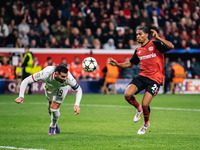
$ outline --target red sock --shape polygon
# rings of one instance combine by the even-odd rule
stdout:
[[[143,110],[144,121],[145,123],[149,122],[150,111],[150,107],[149,106],[143,107],[145,106],[142,106]]]
[[[137,100],[136,100],[134,96],[132,96],[128,98],[125,97],[125,98],[129,104],[133,105],[137,110],[140,105]]]

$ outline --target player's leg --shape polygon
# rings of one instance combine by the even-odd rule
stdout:
[[[49,131],[49,135],[53,135],[56,134],[56,126],[58,122],[59,116],[60,118],[60,113],[59,108],[61,104],[62,103],[58,103],[54,101],[52,101],[51,104],[50,109],[51,113],[50,117],[51,115],[51,121]]]
[[[142,90],[143,90],[145,86],[144,87],[144,82],[142,81],[140,76],[139,76],[135,78],[134,78],[131,82],[126,90],[124,95],[126,100],[127,100],[128,103],[134,106],[137,110],[136,116],[135,114],[133,121],[135,122],[135,123],[139,121],[142,113],[143,112],[142,107],[138,102],[134,96],[136,94]]]
[[[150,113],[150,103],[152,100],[155,95],[156,97],[157,92],[158,93],[160,85],[157,83],[153,81],[151,81],[149,80],[147,84],[150,84],[147,87],[145,92],[144,95],[142,102],[142,106],[144,119],[144,125],[139,129],[137,133],[140,134],[146,134],[144,133],[148,130],[147,129],[150,125],[149,121]]]
[[[132,84],[130,84],[126,90],[124,96],[125,94],[125,98],[129,104],[133,105],[137,110],[137,111],[133,119],[133,120],[135,123],[139,121],[141,117],[142,111],[143,113],[142,107],[135,98],[134,95],[134,94],[138,92],[138,87],[137,89],[136,85]]]
[[[124,96],[128,103],[134,106],[137,110],[142,111],[142,107],[141,106],[136,99],[135,100],[134,94],[138,92],[138,88],[135,86],[137,85],[131,84],[130,83],[125,91]]]
[[[51,131],[50,135],[57,133],[60,133],[60,129],[58,125],[58,121],[60,116],[60,112],[59,109],[61,104],[65,98],[67,94],[68,90],[68,87],[61,87],[60,89],[56,90],[57,91],[52,94],[56,95],[52,97],[52,100],[50,108],[51,112],[51,122],[49,131],[50,133]],[[54,132],[52,134],[51,130],[52,131]]]

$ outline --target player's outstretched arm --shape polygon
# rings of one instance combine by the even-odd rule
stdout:
[[[34,82],[31,76],[30,76],[26,78],[22,81],[20,88],[19,97],[15,99],[16,104],[17,103],[21,103],[22,104],[23,103],[24,95],[27,85]]]
[[[76,101],[74,107],[75,115],[79,114],[80,112],[80,108],[79,107],[82,97],[82,90],[80,86],[79,86],[76,91]]]
[[[163,45],[164,43],[169,50],[174,49],[174,46],[171,42],[164,39],[158,36],[158,33],[153,29],[149,30],[151,31],[151,35],[157,39],[158,40],[162,42],[163,42]]]
[[[128,68],[133,66],[133,64],[128,61],[129,62],[119,63],[115,60],[112,58],[109,59],[109,64],[114,65],[112,66],[116,66],[122,68]]]
[[[76,115],[80,113],[80,109],[78,105],[74,105],[75,116]]]

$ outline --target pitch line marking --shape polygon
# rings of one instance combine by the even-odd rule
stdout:
[[[132,106],[115,105],[109,105],[93,104],[81,104],[80,107],[82,106],[87,107],[100,107],[115,108],[132,108]],[[189,111],[200,112],[200,109],[196,109],[184,108],[169,108],[165,107],[167,108],[163,107],[151,107],[151,109],[160,110],[167,110],[182,111]],[[24,103],[24,105],[30,104],[31,105],[39,105],[43,104],[47,105],[47,103],[41,102],[42,103],[36,102],[32,102],[28,103]],[[10,102],[6,103],[5,102],[1,103],[0,101],[0,104],[14,104],[16,105],[16,103],[8,103]],[[75,104],[70,104],[64,103],[61,105],[69,105],[71,106]]]
[[[15,149],[19,150],[17,149],[22,150],[45,150],[43,149],[39,149],[25,148],[21,148],[8,146],[0,146],[0,148],[9,149]]]

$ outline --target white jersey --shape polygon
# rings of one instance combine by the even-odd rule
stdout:
[[[68,86],[68,85],[72,87],[73,90],[76,90],[79,86],[74,78],[68,70],[68,75],[67,79],[64,83],[60,83],[60,82],[54,79],[55,72],[54,72],[56,67],[54,66],[49,66],[47,67],[41,71],[32,75],[32,79],[36,82],[37,81],[42,81],[46,83],[45,89],[46,88],[48,88],[48,90],[59,89],[61,87]]]
[[[50,101],[55,101],[59,103],[62,103],[66,96],[68,91],[68,89],[69,85],[72,89],[76,91],[76,100],[75,105],[77,105],[79,106],[82,96],[82,90],[81,88],[69,71],[68,70],[68,75],[66,81],[62,83],[61,83],[54,78],[55,74],[55,70],[56,66],[49,66],[47,67],[41,71],[30,76],[23,80],[21,84],[20,89],[19,97],[24,97],[25,90],[28,84],[39,81],[42,81],[46,83],[45,88],[45,92],[46,98]]]

